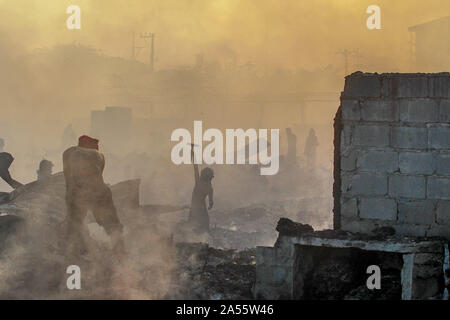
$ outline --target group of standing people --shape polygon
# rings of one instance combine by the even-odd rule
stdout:
[[[319,144],[315,131],[312,127],[309,131],[308,136],[305,142],[304,155],[306,159],[306,166],[309,168],[315,168],[316,163],[317,148]],[[295,165],[297,161],[297,138],[295,134],[293,134],[291,128],[286,128],[286,135],[288,148],[287,153],[287,161],[289,165]]]

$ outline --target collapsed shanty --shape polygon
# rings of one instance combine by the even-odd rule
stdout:
[[[187,211],[181,207],[164,204],[141,205],[139,194],[139,180],[128,180],[111,186],[114,202],[118,209],[122,223],[127,229],[125,240],[130,250],[131,264],[120,268],[108,251],[103,231],[89,216],[88,233],[92,239],[90,257],[76,262],[83,271],[83,291],[66,291],[65,284],[65,268],[74,261],[67,261],[60,247],[61,234],[65,220],[65,187],[62,173],[55,174],[48,179],[28,184],[10,193],[2,193],[0,200],[0,281],[4,284],[0,298],[176,298],[205,299],[437,299],[445,298],[446,270],[448,266],[448,241],[450,237],[450,74],[356,74],[348,75],[335,120],[334,152],[333,229],[313,231],[311,215],[321,216],[315,206],[322,199],[292,196],[223,211],[211,212],[211,233],[207,238],[190,234],[182,227]],[[367,268],[373,264],[381,268],[381,290],[369,290],[366,284]]]

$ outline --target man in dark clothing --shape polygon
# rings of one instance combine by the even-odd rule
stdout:
[[[0,155],[0,177],[6,182],[7,182],[14,190],[23,185],[21,183],[17,181],[12,178],[9,172],[9,168],[14,160],[13,156],[9,153],[5,152],[1,152]]]
[[[40,162],[39,167],[39,168],[37,171],[37,177],[39,181],[41,181],[46,180],[52,176],[52,172],[53,164],[51,161],[44,159]]]
[[[125,251],[122,234],[123,227],[119,220],[116,208],[114,205],[110,188],[105,184],[102,176],[105,164],[105,160],[103,154],[98,151],[98,140],[87,136],[80,136],[78,145],[67,149],[63,154],[63,168],[66,184],[66,200],[68,215],[68,228],[67,233],[69,250],[75,254],[85,252],[86,250],[83,233],[85,229],[83,222],[88,210],[91,210],[98,224],[102,226],[111,239],[113,250],[120,257],[124,257]]]
[[[306,158],[307,163],[307,167],[312,168],[314,168],[316,164],[316,160],[317,148],[319,144],[318,141],[315,131],[312,127],[309,132],[309,134],[306,140],[304,154]]]

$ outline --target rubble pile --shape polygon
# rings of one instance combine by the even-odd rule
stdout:
[[[250,206],[227,210],[213,210],[210,214],[212,239],[209,242],[211,246],[219,248],[231,248],[241,250],[247,248],[252,248],[258,246],[272,245],[276,240],[278,235],[277,231],[273,227],[281,217],[287,217],[300,222],[306,225],[311,225],[318,229],[322,229],[330,226],[328,224],[331,220],[331,208],[328,212],[318,208],[327,200],[319,198],[291,198],[283,201],[273,201],[265,203],[258,203]],[[315,217],[312,213],[313,209],[317,209]]]
[[[280,218],[280,219],[277,224],[276,230],[278,231],[280,235],[295,236],[301,236],[302,234],[314,232],[314,230],[311,226],[307,224],[303,224],[295,222],[287,218]]]
[[[323,197],[299,197],[295,198],[288,198],[281,200],[260,202],[244,207],[225,210],[215,210],[211,211],[211,226],[216,225],[223,228],[236,229],[238,225],[241,231],[250,232],[266,232],[273,229],[273,227],[281,217],[286,217],[299,222],[313,226],[316,229],[325,229],[331,227],[330,223],[331,219],[331,202],[329,198]]]
[[[170,206],[154,205],[139,206],[139,180],[124,181],[110,187],[122,222],[125,226],[125,240],[129,256],[127,262],[121,265],[111,251],[108,236],[89,213],[87,219],[89,252],[73,261],[64,256],[62,241],[64,237],[66,208],[64,176],[60,173],[54,175],[47,181],[32,182],[10,193],[1,194],[0,202],[0,299],[49,299],[53,298],[96,299],[158,299],[165,298],[250,299],[255,270],[255,249],[239,251],[226,249],[216,249],[205,244],[185,243],[174,243],[170,220],[183,221],[183,211],[170,214],[164,212],[180,208]],[[220,244],[220,248],[241,247],[253,247],[262,239],[249,237],[249,233],[220,228],[213,228],[210,243]],[[82,271],[82,290],[66,290],[66,267],[73,264],[78,265]]]
[[[139,204],[139,180],[128,180],[110,187],[124,227],[128,255],[126,263],[120,263],[112,253],[108,239],[102,228],[95,223],[92,216],[88,216],[88,254],[72,261],[65,257],[62,247],[66,212],[64,176],[59,172],[46,181],[34,182],[19,188],[13,192],[0,194],[0,298],[6,299],[65,298],[100,299],[232,299],[272,298],[331,299],[402,299],[406,291],[402,285],[403,273],[409,268],[403,257],[414,253],[411,267],[415,268],[413,289],[407,289],[413,294],[432,297],[442,289],[437,287],[442,275],[442,255],[436,246],[441,244],[426,239],[397,236],[392,228],[379,228],[366,235],[337,230],[316,230],[303,220],[295,222],[288,218],[280,218],[280,213],[292,218],[297,216],[306,199],[292,199],[283,203],[272,202],[226,211],[213,211],[211,215],[212,228],[209,235],[192,235],[182,233],[188,209],[176,206]],[[66,290],[66,266],[76,263],[83,271],[83,290]],[[380,266],[382,290],[368,291],[366,267],[373,264]]]
[[[178,267],[174,279],[174,284],[171,291],[176,293],[169,293],[165,298],[176,299],[212,299],[216,300],[229,299],[252,299],[251,289],[253,285],[255,276],[256,253],[255,249],[250,249],[242,251],[216,249],[200,243],[181,243],[176,245]]]
[[[61,298],[69,294],[66,286],[66,267],[74,262],[66,259],[62,250],[62,242],[64,238],[66,209],[65,200],[65,183],[63,174],[59,173],[52,176],[47,181],[36,181],[23,186],[4,196],[0,204],[0,237],[2,238],[0,252],[0,299],[42,299]],[[91,262],[85,258],[78,259],[75,263],[82,268],[85,281],[83,287],[85,295],[96,299],[104,296],[96,289],[94,295],[89,290],[89,285],[100,288],[99,282],[104,282],[104,275],[111,274],[110,270],[104,268],[111,260],[108,255],[108,249],[103,242],[90,241],[88,245],[92,256],[96,256],[103,263],[101,268],[92,268]]]

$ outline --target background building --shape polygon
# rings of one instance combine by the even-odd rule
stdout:
[[[411,50],[413,66],[418,72],[435,72],[450,71],[450,40],[448,36],[450,31],[450,16],[410,27],[409,30],[411,33]]]
[[[112,107],[106,107],[105,110],[95,110],[91,111],[91,135],[96,138],[100,139],[100,144],[102,149],[108,152],[112,152],[116,149],[122,150],[128,150],[131,138],[132,120],[132,108],[110,106]]]

